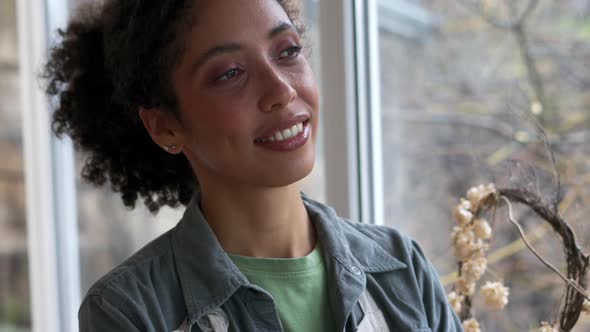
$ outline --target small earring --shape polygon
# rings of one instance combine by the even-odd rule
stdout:
[[[171,152],[169,151],[174,150],[176,149],[176,145],[172,144],[173,145],[167,145],[163,146],[163,149],[167,152]]]

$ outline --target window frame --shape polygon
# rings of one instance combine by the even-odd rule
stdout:
[[[322,89],[322,121],[324,121],[324,147],[326,162],[326,202],[341,215],[352,220],[383,225],[383,181],[381,135],[380,82],[378,69],[379,60],[377,0],[344,0],[342,1],[320,1],[321,42],[318,48],[321,53]]]
[[[20,98],[22,113],[26,191],[27,239],[29,267],[29,283],[31,291],[31,321],[32,331],[64,332],[78,331],[77,312],[80,302],[80,280],[76,209],[74,153],[71,141],[66,138],[59,140],[51,133],[50,123],[51,111],[50,102],[40,88],[40,82],[37,78],[48,53],[49,43],[56,29],[65,25],[68,11],[66,0],[17,0],[17,9],[19,60]]]

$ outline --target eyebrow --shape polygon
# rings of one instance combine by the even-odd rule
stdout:
[[[240,50],[243,47],[237,43],[227,43],[225,44],[219,45],[212,48],[199,57],[197,61],[194,62],[190,69],[190,74],[194,73],[203,65],[211,59],[215,57],[223,54],[232,53]],[[268,39],[271,39],[275,37],[285,31],[292,30],[296,31],[295,27],[291,23],[285,22],[281,22],[268,33]]]
[[[268,39],[272,39],[273,38],[277,35],[285,31],[290,30],[296,30],[294,26],[291,23],[287,22],[281,22],[274,28],[270,31],[268,35]]]

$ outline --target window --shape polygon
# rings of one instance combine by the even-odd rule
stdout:
[[[17,36],[16,0],[0,1],[0,154],[2,158],[0,165],[0,331],[25,331],[31,328],[30,305],[30,296],[27,247],[26,209],[24,173],[21,109],[18,98],[13,97],[19,95],[19,66]]]
[[[454,223],[451,210],[470,186],[495,181],[499,186],[518,185],[536,187],[546,198],[553,189],[546,154],[536,138],[536,131],[529,118],[535,118],[547,129],[557,156],[565,197],[562,206],[568,221],[581,234],[577,241],[585,245],[589,226],[583,221],[589,207],[588,130],[590,126],[590,100],[587,95],[589,73],[587,63],[590,47],[589,21],[590,7],[587,1],[539,1],[525,20],[525,30],[503,27],[523,14],[529,1],[477,1],[459,0],[425,1],[379,0],[379,27],[383,163],[384,207],[385,222],[418,239],[443,276],[456,270],[449,235]],[[483,320],[483,329],[489,331],[526,330],[554,317],[563,289],[561,280],[541,264],[530,251],[517,243],[519,238],[515,229],[507,223],[506,212],[498,210],[491,253],[495,253],[494,262],[483,279],[503,279],[511,289],[509,309],[497,314],[478,313]],[[561,245],[552,232],[544,232],[541,240],[534,243],[543,256],[559,266],[563,259]],[[540,220],[524,210],[519,210],[518,218],[528,231],[539,230]],[[576,327],[582,329],[590,325],[581,320]]]
[[[427,0],[350,0],[334,1],[300,0],[311,46],[311,61],[322,87],[321,130],[315,169],[310,177],[302,181],[304,191],[334,207],[344,217],[393,226],[418,239],[446,281],[455,268],[449,237],[453,222],[451,210],[470,185],[493,181],[505,186],[516,178],[520,184],[552,188],[545,158],[528,118],[535,117],[547,128],[558,157],[565,198],[562,209],[579,234],[589,234],[590,226],[582,223],[590,208],[588,132],[590,121],[587,62],[590,50],[590,6],[583,0],[540,2],[527,19],[525,34],[493,25],[521,12],[528,1]],[[18,93],[17,75],[27,69],[34,76],[28,52],[16,53],[15,2],[27,13],[24,36],[36,40],[47,28],[40,18],[47,18],[52,31],[66,12],[63,0],[46,0],[41,7],[28,0],[10,0],[0,3],[0,153],[11,156],[0,167],[0,323],[28,329],[32,320],[49,331],[75,331],[75,304],[95,280],[152,239],[174,225],[182,214],[182,210],[163,209],[155,218],[140,205],[133,211],[125,210],[118,196],[105,189],[98,189],[79,181],[80,155],[76,155],[76,169],[66,173],[78,179],[67,192],[75,198],[54,203],[51,193],[61,182],[44,187],[52,176],[37,165],[59,162],[74,164],[51,149],[55,144],[43,145],[48,137],[29,137],[31,151],[48,154],[30,161],[35,168],[27,173],[27,181],[37,192],[25,203],[21,146],[19,107],[24,115],[28,109],[11,97]],[[495,227],[496,238],[491,251],[497,259],[486,278],[503,278],[511,289],[511,310],[483,317],[484,329],[491,331],[525,330],[554,314],[563,283],[549,272],[519,243],[517,234],[500,214]],[[540,231],[543,241],[534,242],[541,253],[557,265],[562,259],[558,241],[548,231]],[[528,231],[538,230],[539,222],[524,210],[518,210],[519,218]],[[71,270],[80,275],[81,287],[58,274]],[[24,207],[35,206],[29,218],[29,235],[24,229]],[[73,225],[59,224],[59,213],[72,213]],[[36,95],[32,101],[37,117],[45,114]],[[64,260],[61,253],[78,252],[80,265],[76,256]],[[35,303],[28,304],[29,283],[32,292]],[[27,248],[24,244],[27,236],[36,240]],[[71,0],[72,6],[94,0]],[[30,53],[40,58],[40,51],[33,46]],[[78,248],[69,252],[63,242]],[[33,270],[28,277],[28,256]],[[28,82],[27,89],[34,90],[34,82]],[[31,119],[38,124],[47,119]],[[50,277],[40,282],[39,275]],[[36,205],[47,200],[47,206]]]

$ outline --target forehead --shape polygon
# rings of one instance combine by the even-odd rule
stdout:
[[[211,43],[233,41],[238,41],[242,39],[261,37],[266,37],[270,29],[280,22],[289,22],[289,17],[277,0],[206,0],[201,2],[195,7],[196,13],[196,23],[189,32],[190,38],[198,44],[208,44],[202,47],[210,46]]]

